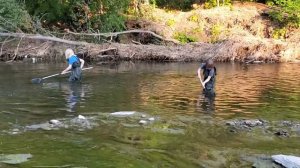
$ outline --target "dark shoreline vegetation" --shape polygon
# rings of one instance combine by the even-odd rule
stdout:
[[[300,0],[269,0],[253,2],[240,1],[194,0],[169,2],[162,0],[119,0],[91,1],[81,0],[61,1],[55,0],[47,2],[41,1],[30,1],[2,0],[1,5],[2,12],[0,28],[1,33],[0,37],[1,45],[0,60],[9,62],[31,58],[35,60],[63,60],[63,51],[67,48],[72,47],[80,57],[92,61],[108,61],[133,60],[156,61],[194,61],[205,60],[212,57],[217,61],[234,61],[247,63],[264,62],[299,62],[300,52],[299,36],[300,15],[299,17]],[[185,16],[180,19],[179,15]]]

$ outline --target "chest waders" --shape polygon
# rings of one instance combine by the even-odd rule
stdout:
[[[203,89],[205,95],[211,96],[215,96],[214,88],[215,80],[216,73],[216,69],[214,66],[214,73],[210,80],[205,84],[205,89]],[[205,67],[203,72],[204,80],[205,81],[208,77],[212,69],[207,68]]]
[[[71,74],[69,78],[69,80],[70,82],[79,81],[81,80],[81,73],[82,71],[80,67],[80,62],[78,58],[77,57],[77,61],[72,64]]]

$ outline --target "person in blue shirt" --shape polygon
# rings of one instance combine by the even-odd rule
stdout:
[[[81,80],[81,72],[84,65],[84,60],[79,58],[75,55],[73,50],[71,49],[67,49],[65,52],[65,56],[68,63],[68,67],[61,72],[61,74],[64,74],[71,70],[71,73],[69,79],[70,82],[79,81]]]
[[[198,77],[200,80],[202,87],[204,88],[203,91],[206,96],[215,96],[214,87],[215,87],[216,73],[216,69],[214,65],[214,63],[212,59],[210,59],[206,61],[206,63],[201,64],[197,71]],[[203,75],[204,81],[202,80],[201,75],[201,70],[203,70]]]

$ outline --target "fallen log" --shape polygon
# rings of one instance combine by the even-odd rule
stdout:
[[[143,33],[150,34],[155,37],[163,41],[170,42],[177,44],[179,44],[179,41],[172,39],[167,39],[153,32],[148,30],[144,30],[134,29],[135,30],[130,30],[118,32],[108,33],[79,33],[73,32],[68,30],[67,33],[75,35],[88,36],[102,36],[108,38],[116,37],[116,36],[124,34],[139,33]]]
[[[52,41],[64,43],[74,45],[87,45],[90,43],[84,42],[80,42],[67,40],[55,37],[45,36],[40,35],[36,35],[21,33],[0,33],[0,36],[5,37],[11,37],[24,38],[37,40]]]

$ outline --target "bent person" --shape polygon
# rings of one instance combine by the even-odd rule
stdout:
[[[215,90],[214,92],[215,83],[216,73],[216,69],[214,65],[214,63],[212,59],[209,59],[209,60],[199,66],[197,73],[201,83],[202,87],[204,88],[203,91],[206,96],[215,96]],[[201,74],[201,70],[203,70],[203,74],[204,82],[202,79]]]
[[[65,56],[68,63],[68,67],[61,72],[61,74],[64,74],[71,70],[71,73],[69,79],[70,82],[79,81],[81,80],[81,77],[82,69],[84,65],[84,60],[77,57],[77,55],[75,55],[72,49],[67,49],[65,52]]]

